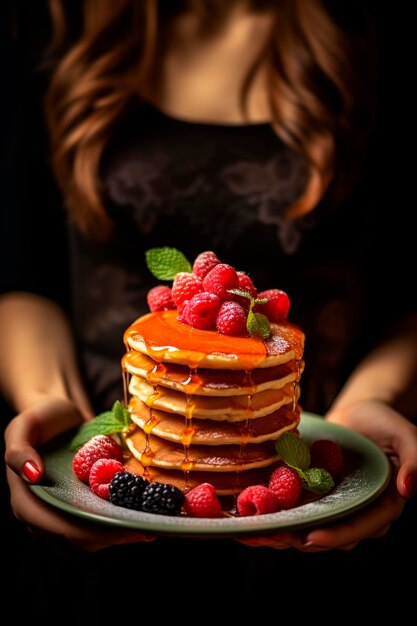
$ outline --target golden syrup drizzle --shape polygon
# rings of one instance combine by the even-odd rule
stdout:
[[[232,361],[238,360],[244,367],[253,368],[263,361],[267,353],[264,342],[260,339],[240,336],[224,335],[214,330],[200,330],[177,321],[177,311],[163,311],[146,315],[136,320],[124,333],[124,342],[129,346],[129,340],[138,341],[145,345],[147,354],[157,361],[167,360],[188,365],[194,369],[198,367],[202,360],[211,354],[221,355]],[[288,351],[288,344],[284,341],[282,350]]]
[[[166,374],[167,369],[165,365],[161,362],[156,362],[146,373],[146,379],[151,385],[155,387],[155,386]]]
[[[143,426],[143,430],[145,434],[150,435],[154,427],[160,422],[160,418],[154,415],[153,412],[150,412],[150,417],[148,418]]]
[[[146,399],[146,404],[149,408],[149,417],[144,426],[143,430],[145,434],[145,446],[141,456],[141,462],[144,468],[144,477],[148,477],[148,468],[150,465],[155,454],[152,450],[151,446],[150,437],[152,430],[159,421],[159,418],[154,415],[153,408],[153,403],[159,398],[161,394],[154,385],[153,387],[153,393]]]
[[[193,412],[195,408],[194,398],[188,394],[185,394],[186,401],[185,414],[185,425],[181,437],[184,450],[184,458],[181,464],[181,468],[184,473],[185,490],[186,488],[188,491],[189,479],[189,473],[192,469],[194,464],[189,456],[190,445],[195,432],[195,429],[192,424]],[[190,369],[190,377],[191,375],[191,367]]]
[[[302,363],[301,359],[297,359],[299,360],[296,360],[296,378],[294,379],[293,386],[293,397],[292,408],[293,412],[295,412],[297,405],[297,404],[299,397],[299,386],[298,384],[300,380],[301,376],[302,367]]]
[[[254,385],[251,370],[245,370],[245,375],[243,383],[244,387],[249,389],[251,391],[247,394],[246,419],[239,424],[239,435],[240,439],[239,444],[239,459],[242,459],[245,447],[249,441],[250,433],[250,420],[253,415],[253,401]],[[231,516],[238,516],[237,497],[240,492],[240,477],[243,470],[243,461],[241,460],[237,465],[235,472],[235,486],[233,490],[233,502],[227,514]]]
[[[121,361],[122,380],[123,384],[123,398],[124,406],[127,407],[128,405],[128,391],[130,380],[130,375],[126,368],[125,361],[125,356],[124,356]]]
[[[191,367],[190,365],[188,375],[185,379],[181,381],[181,385],[183,388],[184,393],[189,394],[194,394],[201,389],[204,384],[204,381],[200,375],[199,375],[197,367]]]

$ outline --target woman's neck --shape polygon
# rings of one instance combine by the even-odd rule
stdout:
[[[270,35],[273,23],[273,15],[266,13],[249,13],[243,10],[242,5],[237,5],[226,15],[222,25],[207,32],[194,14],[186,14],[174,19],[167,30],[163,50],[154,84],[146,96],[153,104],[168,114],[187,120],[216,123],[249,123],[269,121],[271,117],[267,97],[265,61],[261,61],[255,72],[247,93],[246,112],[242,110],[242,91],[249,73],[263,51]]]

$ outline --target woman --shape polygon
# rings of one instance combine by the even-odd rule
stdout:
[[[120,357],[123,351],[122,335],[129,322],[146,310],[145,293],[154,284],[144,265],[144,250],[157,245],[175,245],[191,259],[204,250],[213,248],[221,259],[251,274],[259,288],[279,287],[291,294],[291,320],[301,325],[307,336],[302,394],[304,408],[370,437],[392,457],[394,469],[391,487],[371,506],[345,521],[297,534],[255,539],[247,543],[309,552],[351,548],[366,538],[382,536],[399,516],[417,486],[417,429],[411,420],[415,415],[417,324],[406,298],[382,300],[386,216],[370,203],[362,178],[375,101],[372,96],[373,60],[366,24],[349,18],[336,2],[332,13],[319,0],[243,1],[90,1],[83,4],[85,26],[78,40],[62,31],[66,20],[60,2],[51,2],[56,35],[54,65],[46,103],[53,168],[67,208],[72,288],[71,324],[56,303],[31,293],[9,293],[0,303],[0,381],[4,395],[17,414],[6,430],[6,458],[14,513],[36,532],[51,533],[90,551],[119,543],[147,541],[143,534],[88,526],[41,503],[24,485],[41,479],[43,465],[37,448],[57,434],[106,409],[121,395]],[[400,256],[389,261],[401,265]]]

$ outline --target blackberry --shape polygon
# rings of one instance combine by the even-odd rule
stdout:
[[[124,471],[115,474],[110,484],[109,490],[110,494],[110,501],[114,504],[126,508],[137,510],[141,510],[142,506],[142,494],[145,488],[149,483],[143,477]]]
[[[185,496],[181,490],[173,485],[155,482],[151,482],[144,488],[142,495],[142,511],[164,515],[176,515],[180,514],[182,506],[185,500]]]

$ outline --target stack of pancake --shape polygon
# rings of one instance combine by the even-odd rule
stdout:
[[[288,429],[296,432],[300,417],[299,382],[303,367],[304,335],[299,328],[289,323],[271,324],[272,334],[265,342],[260,338],[224,335],[214,330],[200,330],[177,321],[177,310],[150,313],[136,320],[127,330],[124,337],[127,352],[122,359],[127,403],[133,423],[124,439],[132,455],[126,465],[128,470],[154,481],[171,483],[186,491],[205,481],[213,484],[218,495],[236,494],[248,485],[265,483],[279,460],[274,442]]]

